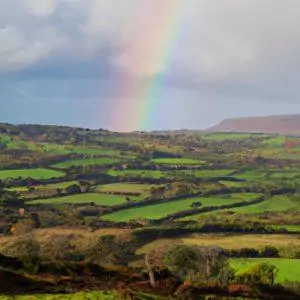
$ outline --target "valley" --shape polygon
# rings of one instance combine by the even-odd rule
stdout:
[[[191,294],[200,290],[205,296],[212,292],[204,289],[210,285],[225,296],[236,297],[227,287],[234,284],[268,286],[270,294],[283,292],[292,295],[300,284],[299,264],[300,252],[300,146],[300,136],[288,137],[263,133],[245,133],[186,131],[118,133],[109,131],[53,126],[27,125],[19,126],[0,124],[0,274],[9,274],[11,280],[27,282],[31,288],[17,287],[15,296],[24,299],[33,291],[39,295],[73,293],[79,292],[98,293],[109,293],[102,299],[118,299],[123,288],[113,288],[121,283],[138,298],[139,293],[146,293],[150,299],[161,299],[174,295],[174,289],[188,281],[193,283],[187,288]],[[163,253],[168,253],[175,247],[221,247],[233,276],[211,274],[194,280],[190,275],[179,276],[161,257]],[[264,263],[276,267],[276,278],[272,284],[263,282],[251,282],[249,274]],[[152,287],[148,278],[149,267],[145,262],[146,255],[152,255],[158,286]],[[166,287],[165,278],[174,279],[178,280]],[[97,299],[84,294],[77,299]],[[75,281],[75,276],[80,268],[84,271]],[[162,270],[170,272],[164,278],[160,277]],[[107,287],[103,284],[108,277],[111,282]],[[1,292],[9,294],[4,284]],[[259,288],[250,291],[260,295]],[[14,267],[7,269],[8,260]],[[75,286],[86,286],[75,291]],[[240,289],[235,295],[244,295]]]

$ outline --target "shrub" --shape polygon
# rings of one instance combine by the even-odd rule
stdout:
[[[260,256],[263,257],[279,257],[279,250],[275,247],[271,246],[267,246],[263,248],[260,252]]]

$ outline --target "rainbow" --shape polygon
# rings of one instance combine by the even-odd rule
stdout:
[[[149,1],[139,1],[135,16],[133,16],[135,30],[125,50],[124,59],[126,65],[133,74],[131,79],[118,84],[118,101],[116,104],[112,123],[114,128],[119,131],[124,131],[143,130],[151,128],[152,119],[159,101],[159,88],[164,78],[164,73],[168,66],[173,44],[176,38],[183,13],[184,1],[180,0],[153,0]]]

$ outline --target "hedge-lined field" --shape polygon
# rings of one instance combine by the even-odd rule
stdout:
[[[102,217],[104,219],[118,222],[127,221],[133,219],[141,219],[139,218],[148,219],[159,219],[167,216],[170,214],[185,210],[192,209],[191,205],[195,202],[200,202],[202,205],[199,207],[216,206],[221,206],[227,204],[236,203],[241,202],[245,200],[240,195],[237,197],[228,198],[222,197],[213,197],[209,198],[199,197],[194,197],[186,199],[178,200],[174,201],[170,201],[163,203],[153,205],[149,205],[141,207],[126,209],[110,214],[106,215]]]
[[[24,178],[30,178],[38,180],[40,179],[44,179],[57,178],[65,176],[65,173],[64,173],[60,171],[53,170],[40,168],[35,168],[37,169],[28,169],[8,170],[4,170],[0,171],[0,178],[1,180],[9,178],[11,178],[15,179],[19,177]]]
[[[111,206],[121,204],[126,202],[125,196],[117,195],[104,194],[92,193],[87,193],[85,194],[78,194],[74,195],[55,198],[52,198],[35,200],[27,202],[29,204],[62,204],[71,203],[75,204],[84,203],[95,203],[96,205]],[[130,197],[131,200],[135,201],[141,199],[138,197]]]

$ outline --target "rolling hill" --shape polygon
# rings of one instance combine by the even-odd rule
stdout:
[[[300,135],[300,115],[276,115],[272,116],[252,117],[237,118],[223,120],[220,124],[214,126],[207,129],[207,131],[226,131],[237,132],[256,133],[279,134],[296,135]]]

